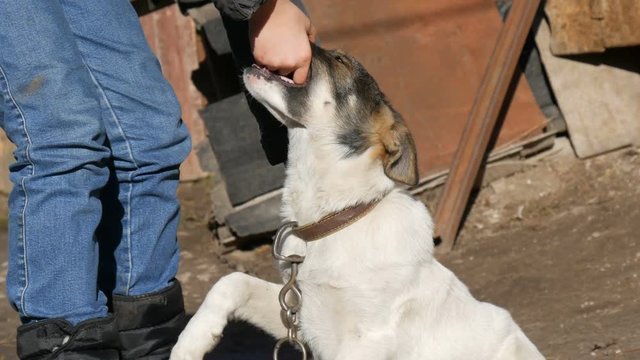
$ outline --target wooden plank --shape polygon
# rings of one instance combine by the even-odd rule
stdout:
[[[13,153],[15,149],[15,145],[9,140],[4,131],[0,128],[0,193],[7,194],[11,192],[12,188],[12,184],[9,177],[9,167],[14,161]],[[4,115],[0,112],[0,119],[1,121]]]
[[[593,18],[591,14],[592,0],[548,0],[545,7],[545,12],[548,18],[552,33],[551,44],[551,49],[552,53],[557,55],[586,53],[591,52],[601,52],[605,50],[604,44],[600,31],[600,23],[599,19]]]
[[[609,48],[614,47],[640,45],[640,1],[636,0],[603,0],[603,5],[604,19],[602,25],[605,43],[605,47]]]
[[[550,50],[551,35],[547,23],[542,22],[536,36],[536,40],[542,60],[559,105],[566,121],[570,137],[577,155],[582,158],[592,156],[634,143],[639,144],[640,138],[640,64],[633,65],[633,61],[620,63],[615,57],[621,55],[614,52],[586,58],[581,61],[553,56]],[[617,65],[611,67],[608,63]],[[625,55],[621,54],[624,60]]]
[[[226,223],[234,235],[241,239],[246,237],[269,233],[277,229],[281,222],[280,211],[280,205],[282,201],[281,196],[277,195],[253,204],[230,214],[226,218]]]
[[[545,9],[551,30],[552,37],[551,44],[551,52],[556,55],[571,55],[587,53],[602,52],[609,48],[636,45],[640,45],[640,1],[634,0],[548,0]]]
[[[442,240],[441,248],[448,251],[453,247],[471,191],[478,178],[478,174],[503,106],[510,86],[514,80],[518,61],[531,26],[540,4],[540,0],[521,0],[514,3],[496,42],[482,81],[478,89],[453,161],[451,173],[448,178],[436,212],[436,237]]]

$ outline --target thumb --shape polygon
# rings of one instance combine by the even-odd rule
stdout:
[[[309,62],[307,62],[300,67],[295,70],[293,74],[293,79],[294,83],[299,84],[304,84],[306,81],[308,76],[309,68]]]

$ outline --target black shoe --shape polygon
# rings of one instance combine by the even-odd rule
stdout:
[[[62,319],[54,319],[44,320],[20,326],[17,331],[17,351],[19,359],[26,360],[94,360],[120,360],[119,350],[120,345],[117,326],[113,315],[108,317],[88,320],[74,326]]]
[[[124,360],[142,359],[147,360],[163,360],[168,359],[172,348],[175,344],[180,333],[186,324],[184,304],[180,285],[176,279],[171,286],[159,292],[137,296],[129,296],[113,295],[112,305],[116,319],[122,347],[121,353]]]

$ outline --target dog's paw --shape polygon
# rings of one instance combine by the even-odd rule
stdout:
[[[179,336],[178,341],[171,351],[170,360],[202,360],[205,354],[214,348],[220,340],[221,336],[204,337],[200,336],[190,336],[184,333]]]

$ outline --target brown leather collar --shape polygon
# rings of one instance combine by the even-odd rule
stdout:
[[[324,217],[317,222],[294,228],[292,232],[294,235],[307,242],[318,240],[334,233],[356,222],[367,214],[381,201],[382,197],[371,202],[350,207],[328,215]]]

